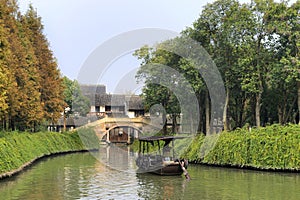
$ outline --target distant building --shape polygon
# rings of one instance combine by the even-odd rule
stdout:
[[[140,96],[134,95],[136,96],[131,96],[127,97],[127,110],[127,114],[129,118],[133,118],[141,116],[144,116],[145,114],[144,104],[142,98]]]
[[[133,118],[141,116],[144,116],[144,105],[142,100],[140,96],[136,95],[112,94],[107,94],[105,85],[82,85],[81,87],[83,95],[89,98],[91,107],[90,111],[89,116],[97,116],[98,118],[109,117],[126,117]]]
[[[48,130],[51,131],[62,132],[65,125],[67,131],[72,130],[76,128],[105,117],[116,117],[114,118],[123,117],[135,118],[137,117],[144,116],[144,105],[142,100],[140,96],[136,95],[110,94],[106,94],[106,85],[81,85],[81,91],[83,95],[87,97],[90,101],[90,105],[91,105],[89,114],[85,117],[79,116],[70,116],[64,120],[63,115],[57,122],[48,125]]]
[[[106,94],[106,86],[104,85],[81,85],[81,91],[83,95],[87,97],[90,101],[91,108],[90,111],[91,113],[95,113],[96,112],[95,103],[95,97],[98,95],[102,95]]]

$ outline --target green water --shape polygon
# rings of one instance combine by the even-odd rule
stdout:
[[[211,199],[215,200],[250,199],[265,199],[270,200],[280,199],[295,200],[300,199],[300,174],[274,173],[207,167],[196,165],[189,165],[188,170],[193,180],[187,182],[183,176],[175,177],[166,177],[148,174],[136,174],[133,159],[130,153],[121,156],[110,154],[108,157],[109,151],[103,150],[94,156],[89,153],[80,153],[64,155],[43,159],[30,167],[20,174],[11,178],[0,181],[0,199],[6,200],[13,199],[49,199],[53,200],[68,199],[150,199],[154,200],[159,199]],[[123,166],[122,171],[111,165],[112,161],[120,163]],[[97,160],[96,158],[106,159],[106,164]],[[127,162],[127,166],[123,165]]]

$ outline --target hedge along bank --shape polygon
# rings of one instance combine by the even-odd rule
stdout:
[[[223,132],[219,137],[213,149],[206,154],[204,158],[201,158],[201,146],[203,145],[204,137],[203,135],[198,135],[184,154],[183,156],[194,162],[211,165],[251,168],[266,170],[291,171],[300,171],[300,125],[289,125],[285,126],[275,125],[274,125],[263,128],[252,129],[251,132],[246,128],[240,129],[230,132]]]
[[[10,133],[2,133],[0,139],[0,179],[6,177],[10,176],[21,171],[24,168],[29,165],[36,160],[45,156],[60,153],[83,151],[88,150],[85,145],[89,147],[89,149],[98,149],[99,145],[98,141],[95,135],[90,129],[85,131],[80,131],[80,138],[77,132],[58,133],[54,132],[25,133],[18,133],[14,132]],[[81,140],[85,140],[84,144]]]

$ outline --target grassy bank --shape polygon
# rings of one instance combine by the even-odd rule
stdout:
[[[191,161],[198,163],[213,165],[225,166],[242,167],[260,169],[278,170],[299,171],[300,169],[300,125],[289,125],[287,126],[273,125],[263,128],[252,129],[251,132],[247,129],[239,129],[232,132],[225,132],[219,135],[219,137],[213,149],[206,153],[204,157],[201,157],[201,149],[204,139],[204,135],[199,135],[193,142],[187,150],[182,156],[189,159]]]
[[[76,132],[61,133],[49,132],[29,133],[9,132],[10,133],[2,132],[0,134],[0,178],[6,177],[18,172],[31,163],[35,160],[44,156],[58,153],[78,151],[87,150],[86,146],[88,146],[88,149],[94,148],[98,148],[98,141],[95,135],[92,131],[87,129],[88,130],[80,131],[80,135]]]

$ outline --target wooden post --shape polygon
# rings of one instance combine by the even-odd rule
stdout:
[[[107,131],[106,138],[107,142],[109,143],[110,142],[109,137],[109,132],[111,131]]]
[[[143,142],[139,141],[139,155],[142,151],[142,143]]]
[[[159,153],[160,155],[164,154],[161,152],[159,140],[157,140],[158,147]]]
[[[172,141],[172,151],[173,157],[172,155],[173,159],[175,159],[175,155],[174,144],[174,138]]]

